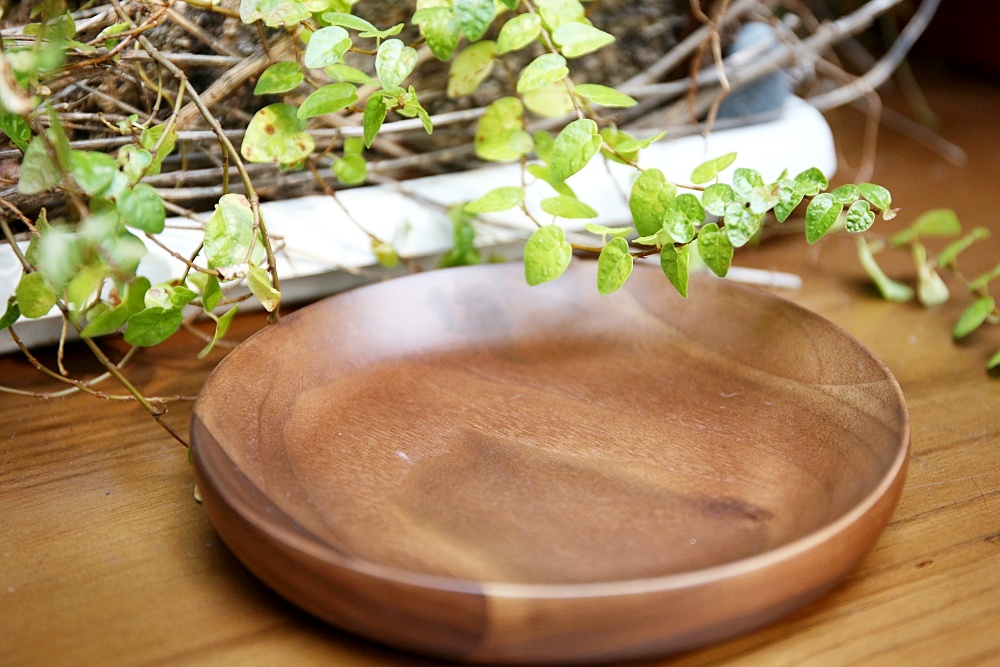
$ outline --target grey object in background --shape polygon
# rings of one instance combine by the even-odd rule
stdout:
[[[730,93],[722,102],[717,117],[721,119],[751,119],[768,118],[779,114],[786,100],[792,94],[792,79],[788,74],[779,70]],[[741,27],[735,39],[728,55],[733,55],[744,49],[777,46],[778,42],[773,26],[760,22],[750,22]]]

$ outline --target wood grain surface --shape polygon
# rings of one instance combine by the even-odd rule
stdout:
[[[481,662],[563,663],[660,654],[745,631],[825,591],[866,553],[887,521],[902,488],[908,444],[907,414],[898,386],[885,367],[853,339],[815,314],[756,289],[711,279],[692,281],[690,300],[676,294],[656,267],[641,266],[615,296],[596,294],[596,262],[577,262],[556,282],[529,288],[518,263],[424,273],[342,294],[296,312],[231,353],[206,384],[194,409],[193,458],[207,514],[235,555],[274,589],[338,626],[418,651]]]
[[[5,665],[258,664],[408,666],[441,664],[363,640],[333,629],[282,600],[251,576],[223,545],[192,496],[194,477],[183,451],[133,405],[101,402],[84,395],[45,401],[0,394],[0,654]],[[1000,344],[1000,333],[992,326],[955,345],[949,336],[952,323],[967,302],[962,298],[934,310],[875,300],[854,258],[851,240],[834,238],[810,250],[797,234],[739,254],[739,264],[799,273],[804,289],[781,294],[840,324],[874,352],[899,379],[910,411],[913,449],[906,485],[892,521],[868,557],[834,590],[773,626],[724,643],[643,665],[987,665],[1000,659],[1000,489],[1000,380],[984,371],[985,360]],[[968,151],[968,164],[957,166],[890,130],[883,130],[876,176],[904,209],[893,231],[926,207],[952,206],[966,226],[985,225],[995,234],[967,257],[969,275],[987,270],[1000,259],[1000,221],[979,197],[1000,183],[1000,142],[995,129],[1000,103],[997,86],[924,73],[923,79],[944,136]],[[202,362],[194,358],[202,342],[182,334],[166,345],[143,354],[131,368],[136,382],[151,395],[195,393],[224,354],[219,350]],[[839,179],[852,180],[864,119],[852,110],[840,110],[831,118],[845,158]],[[52,389],[22,358],[0,358],[0,383],[36,390]],[[263,324],[261,317],[245,316],[233,322],[233,335],[244,338]],[[95,370],[84,351],[73,347],[67,360],[75,371]],[[885,264],[890,275],[912,277],[912,266],[905,257]],[[185,430],[192,406],[180,403],[168,417]]]

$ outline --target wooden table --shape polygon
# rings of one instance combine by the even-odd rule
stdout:
[[[44,401],[0,393],[0,662],[10,665],[132,664],[429,665],[438,662],[403,654],[338,632],[296,610],[250,576],[222,545],[193,497],[193,476],[183,450],[133,404],[115,404],[80,395]],[[951,341],[950,326],[967,301],[966,296],[933,310],[878,301],[862,277],[850,238],[834,238],[812,250],[796,235],[738,255],[738,264],[796,272],[806,281],[802,290],[781,294],[818,312],[851,332],[883,359],[901,382],[911,413],[913,454],[906,489],[891,525],[864,563],[830,594],[775,626],[715,647],[646,665],[929,665],[998,664],[1000,654],[1000,377],[985,372],[985,359],[1000,346],[1000,327],[987,327],[958,345]],[[892,231],[928,207],[953,206],[966,226],[986,225],[994,237],[968,254],[968,273],[984,271],[1000,260],[1000,219],[992,202],[1000,182],[999,88],[931,75],[928,90],[944,136],[969,151],[968,165],[959,168],[893,131],[883,131],[876,175],[905,210]],[[151,395],[196,393],[222,352],[195,360],[200,342],[185,334],[144,355],[130,367],[136,383]],[[864,120],[856,111],[842,110],[831,116],[847,164],[837,178],[851,180]],[[42,392],[53,387],[19,356],[0,359],[0,383]],[[94,369],[84,350],[72,347],[68,363],[80,373]],[[260,316],[244,316],[233,325],[238,338],[262,325]],[[191,404],[174,405],[169,419],[185,433]],[[886,266],[899,277],[913,274],[904,257]]]

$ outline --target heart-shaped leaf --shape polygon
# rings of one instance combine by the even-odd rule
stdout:
[[[417,59],[417,53],[415,49],[407,46],[401,41],[397,39],[388,39],[382,43],[377,52],[375,61],[376,73],[383,87],[387,90],[397,88],[414,69]]]
[[[565,240],[565,231],[557,225],[548,225],[538,228],[529,238],[525,247],[524,257],[525,277],[528,284],[534,286],[557,278],[564,273],[572,258],[572,248]]]
[[[305,131],[306,121],[298,117],[296,107],[282,103],[276,103],[265,107],[257,112],[251,120],[243,140],[241,151],[242,156],[252,162],[278,162],[284,164],[293,164],[303,160],[311,154],[315,147],[314,141]]]

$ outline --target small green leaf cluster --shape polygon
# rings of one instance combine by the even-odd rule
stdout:
[[[280,297],[262,268],[263,252],[247,199],[227,194],[206,225],[204,251],[209,268],[187,272],[184,277],[155,285],[136,273],[147,250],[138,233],[151,237],[164,231],[166,212],[162,196],[142,179],[159,173],[164,159],[174,151],[178,136],[170,124],[134,128],[137,142],[121,146],[116,157],[102,152],[72,150],[56,115],[48,113],[49,129],[38,134],[27,133],[18,189],[27,195],[57,189],[79,205],[79,219],[49,220],[44,208],[32,225],[32,237],[22,257],[24,271],[1,319],[4,328],[15,324],[20,318],[38,319],[56,307],[81,336],[89,338],[123,330],[126,342],[141,347],[156,345],[173,335],[183,324],[185,306],[198,304],[217,325],[213,338],[201,353],[206,355],[225,332],[236,306],[219,318],[212,311],[224,300],[220,282],[246,277],[251,291],[271,311]]]
[[[946,303],[952,295],[940,271],[948,271],[961,283],[972,300],[959,317],[953,328],[953,339],[958,340],[967,337],[985,324],[1000,324],[1000,310],[990,290],[1000,278],[1000,263],[971,279],[967,278],[959,265],[960,255],[975,243],[985,240],[991,235],[985,227],[976,227],[964,234],[957,216],[953,209],[941,208],[928,211],[917,217],[909,226],[888,238],[870,242],[861,237],[857,240],[859,261],[885,300],[905,302],[915,298],[924,306],[930,308]],[[913,259],[916,270],[916,287],[889,278],[877,263],[875,257],[878,253],[893,249],[908,249]],[[935,254],[928,250],[926,240],[934,238],[954,238]],[[991,369],[1000,367],[1000,348],[988,358],[987,367]]]
[[[888,190],[875,184],[845,185],[827,193],[828,180],[817,168],[808,169],[793,177],[784,172],[776,181],[767,184],[755,169],[735,168],[731,183],[719,182],[719,175],[737,160],[735,152],[711,159],[695,168],[686,187],[680,187],[657,168],[642,169],[633,183],[628,200],[634,228],[586,227],[603,238],[598,261],[598,291],[603,294],[615,291],[627,281],[635,259],[658,252],[663,273],[680,294],[687,297],[693,251],[715,275],[726,277],[736,248],[745,245],[759,233],[764,217],[770,213],[781,223],[806,199],[806,239],[813,244],[840,222],[850,233],[868,230],[879,211],[886,217],[894,215]],[[549,156],[539,150],[539,156],[551,164],[531,172],[544,181],[562,183],[598,150],[587,140],[592,126],[572,127],[589,121],[585,119],[571,123],[555,138]],[[546,243],[527,247],[546,248],[546,252],[525,253],[525,267],[529,282],[555,278],[565,270],[565,252],[573,247],[548,226],[535,231]],[[581,209],[547,207],[544,200],[541,209],[560,217],[595,217],[597,213],[588,207],[586,216]],[[629,144],[614,137],[619,147],[625,144],[630,151],[644,148],[636,142]],[[561,164],[555,165],[559,147],[563,147]],[[638,234],[630,243],[626,238],[634,231]],[[578,201],[563,193],[560,198]]]
[[[394,112],[405,118],[419,118],[428,134],[434,131],[430,117],[421,104],[413,87],[403,85],[417,64],[417,50],[395,37],[405,28],[402,23],[381,30],[365,19],[351,14],[352,2],[336,0],[242,0],[241,17],[245,23],[261,22],[268,27],[287,29],[296,41],[295,59],[274,62],[260,75],[254,91],[255,95],[284,96],[284,101],[266,105],[253,115],[241,146],[241,155],[250,162],[276,162],[284,169],[300,169],[316,151],[315,141],[307,130],[309,119],[334,115],[345,117],[361,115],[362,138],[350,137],[344,141],[341,154],[332,164],[333,175],[345,186],[365,183],[368,172],[362,149],[370,147],[389,112]],[[351,51],[374,54],[374,76],[347,64],[343,59]],[[361,107],[356,106],[359,101],[358,86],[374,87]],[[304,86],[310,90],[303,100],[297,92]]]

